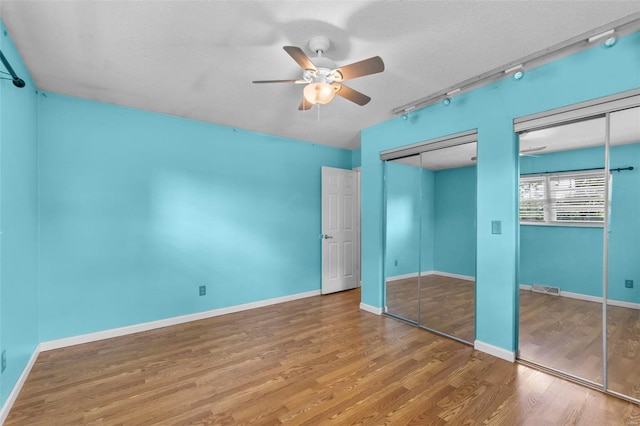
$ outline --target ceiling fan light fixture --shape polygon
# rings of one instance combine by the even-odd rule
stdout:
[[[309,83],[304,89],[303,93],[306,100],[310,103],[314,105],[321,104],[323,105],[329,103],[335,96],[335,90],[330,84],[322,82],[317,82],[313,83]]]

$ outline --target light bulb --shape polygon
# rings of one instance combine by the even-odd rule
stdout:
[[[303,93],[306,100],[310,103],[314,105],[319,104],[326,104],[330,102],[335,96],[335,92],[332,86],[327,83],[320,82],[322,83],[311,83],[307,85],[304,89]]]
[[[524,74],[524,71],[521,70],[514,73],[513,77],[515,80],[519,80],[523,78]]]

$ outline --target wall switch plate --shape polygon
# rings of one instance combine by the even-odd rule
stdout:
[[[491,233],[494,234],[501,234],[501,221],[497,220],[495,220],[491,222]]]
[[[625,282],[625,288],[633,288],[633,280],[626,279]]]
[[[398,265],[398,260],[395,260],[394,265],[395,266],[397,267]]]
[[[7,366],[7,359],[6,350],[3,350],[1,354],[1,360],[0,365],[1,363],[0,369],[0,373],[4,372]]]
[[[200,287],[199,285],[199,296],[205,296],[206,294],[206,287],[205,285],[201,285]]]

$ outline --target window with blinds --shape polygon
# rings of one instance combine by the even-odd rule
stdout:
[[[519,186],[520,200],[520,222],[524,224],[564,224],[568,225],[593,224],[602,224],[604,220],[606,178],[604,170],[555,173],[521,177]]]

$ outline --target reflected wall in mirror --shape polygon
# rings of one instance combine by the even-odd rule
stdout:
[[[437,148],[425,145],[425,151],[418,154],[385,162],[386,238],[385,247],[386,313],[415,323],[424,328],[454,337],[465,342],[472,343],[475,337],[475,268],[476,230],[475,226],[476,208],[476,142]]]

